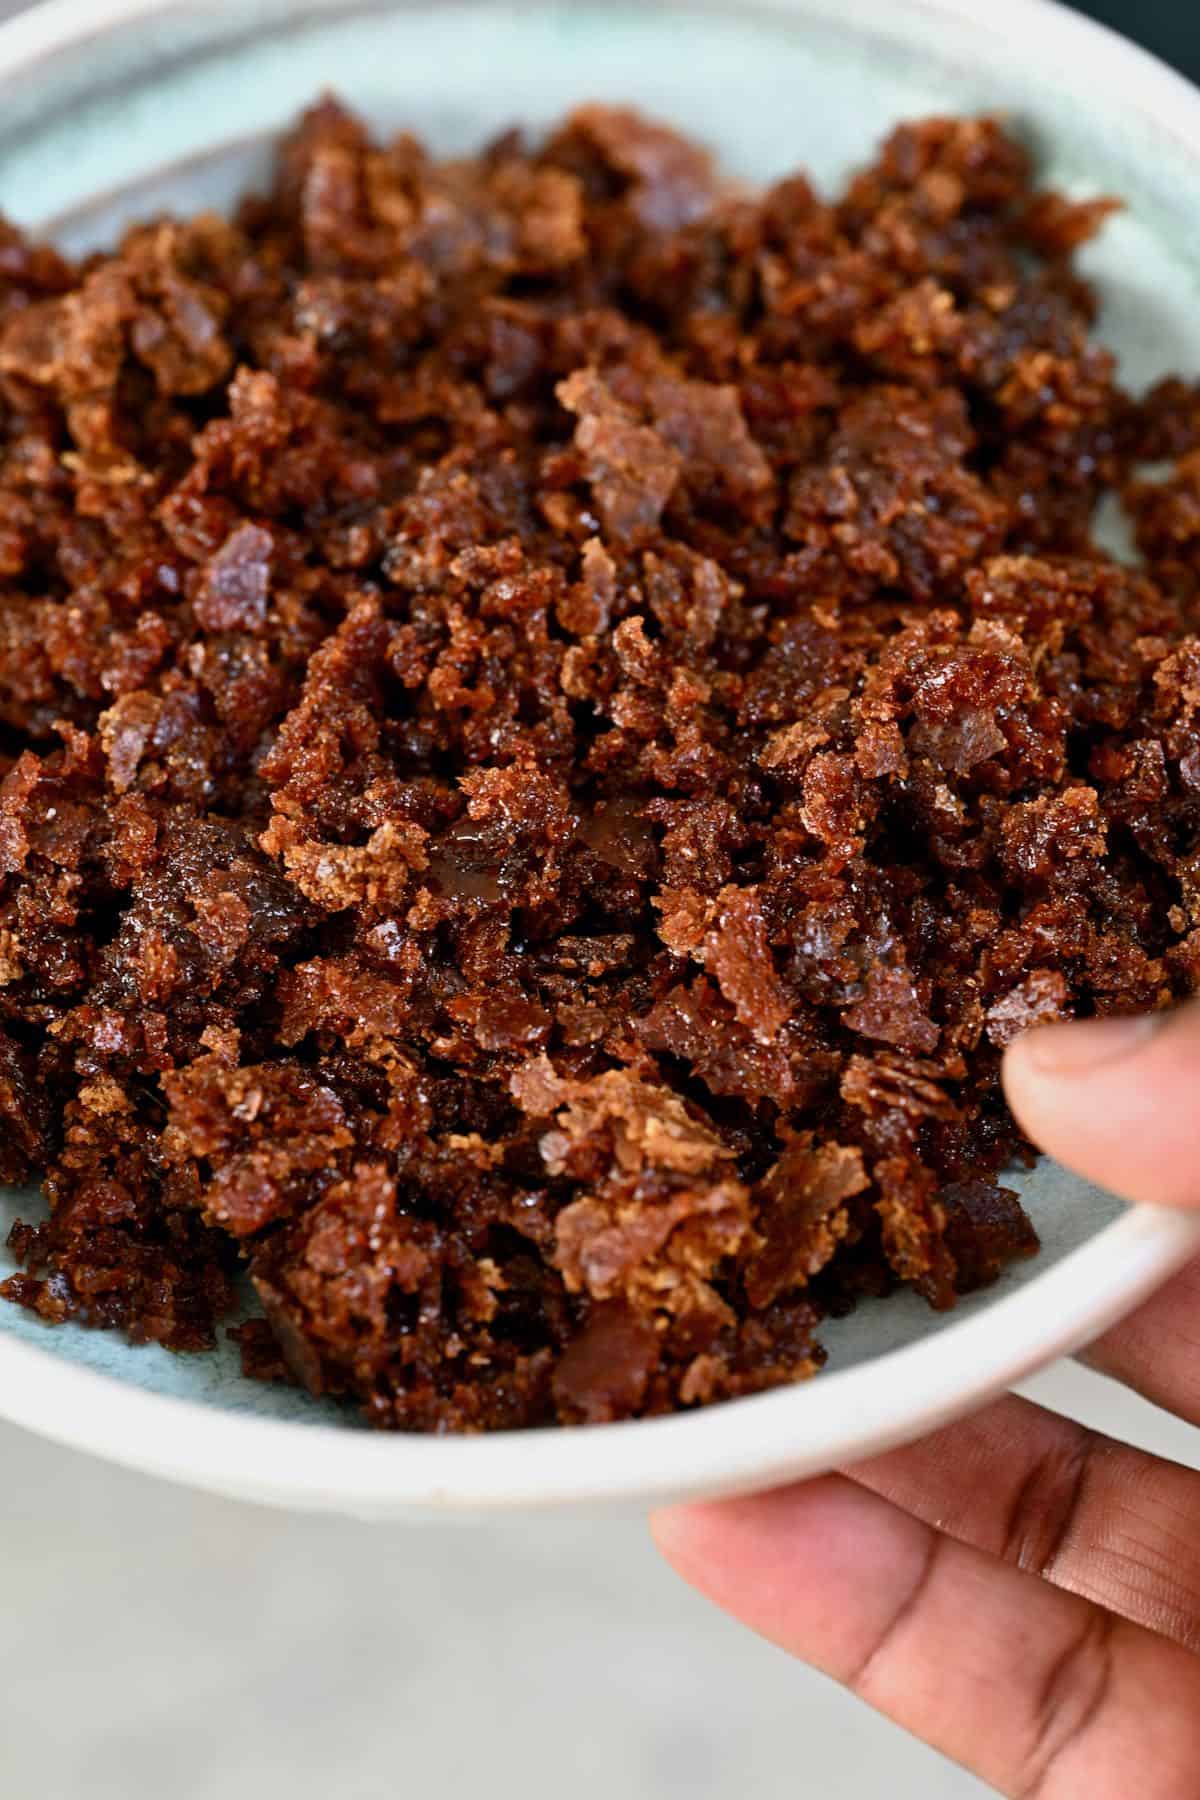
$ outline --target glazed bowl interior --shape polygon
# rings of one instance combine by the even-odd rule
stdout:
[[[176,5],[126,0],[115,5],[52,4],[0,31],[0,209],[75,251],[111,243],[124,221],[162,210],[223,206],[267,173],[272,139],[297,110],[331,87],[382,128],[410,127],[442,152],[468,149],[515,122],[537,131],[586,98],[636,104],[709,141],[734,174],[759,182],[801,166],[827,186],[864,158],[892,122],[931,112],[1001,111],[1032,144],[1047,179],[1076,193],[1117,192],[1130,204],[1081,259],[1104,295],[1100,336],[1119,351],[1125,382],[1137,389],[1167,370],[1200,371],[1199,255],[1192,197],[1200,188],[1200,97],[1141,53],[1042,0],[985,8],[966,0],[794,0],[741,4],[440,0],[439,5],[358,3]],[[0,1413],[58,1438],[169,1476],[262,1500],[378,1515],[503,1504],[653,1499],[740,1489],[813,1471],[928,1428],[1084,1340],[1174,1268],[1197,1243],[1197,1226],[1150,1212],[1128,1213],[1112,1198],[1047,1165],[1020,1181],[1045,1249],[949,1315],[935,1315],[911,1295],[869,1305],[825,1330],[831,1369],[812,1384],[670,1420],[573,1432],[532,1432],[464,1442],[371,1438],[349,1416],[294,1391],[244,1382],[231,1346],[187,1359],[72,1327],[50,1330],[17,1308],[0,1305]],[[38,1198],[0,1193],[0,1237],[15,1214],[36,1215]]]

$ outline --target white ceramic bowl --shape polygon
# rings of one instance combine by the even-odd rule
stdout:
[[[607,0],[436,0],[255,0],[203,5],[144,0],[58,0],[0,29],[0,208],[79,247],[110,239],[122,219],[156,207],[223,203],[265,167],[269,135],[330,84],[384,125],[409,124],[444,149],[464,148],[514,120],[539,126],[586,97],[634,101],[709,139],[734,171],[760,179],[799,165],[835,181],[899,118],[935,111],[1003,110],[1032,137],[1050,177],[1074,189],[1119,192],[1131,206],[1086,256],[1107,300],[1102,332],[1121,352],[1127,380],[1136,386],[1169,369],[1200,370],[1199,249],[1193,196],[1200,191],[1200,93],[1119,38],[1044,0],[676,0],[612,6]],[[945,1318],[902,1295],[827,1328],[832,1367],[812,1383],[669,1420],[460,1440],[375,1437],[301,1396],[242,1382],[230,1350],[188,1359],[71,1328],[51,1330],[0,1304],[0,1415],[61,1441],[181,1481],[265,1502],[383,1517],[516,1505],[664,1499],[739,1491],[815,1472],[916,1435],[976,1404],[1098,1333],[1200,1247],[1200,1220],[1124,1208],[1110,1197],[1046,1167],[1024,1183],[1045,1251]],[[20,1202],[0,1195],[0,1237]]]

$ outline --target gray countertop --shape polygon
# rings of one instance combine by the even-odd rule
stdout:
[[[804,1800],[967,1800],[985,1790],[823,1681],[709,1610],[657,1562],[640,1520],[546,1516],[431,1527],[376,1527],[278,1514],[208,1498],[103,1466],[0,1426],[0,1795],[5,1800],[388,1800],[401,1792],[436,1797],[485,1793],[510,1800]],[[1095,1377],[1062,1365],[1036,1384],[1049,1401],[1191,1461],[1196,1437]]]

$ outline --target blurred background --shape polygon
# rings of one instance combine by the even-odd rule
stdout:
[[[830,1685],[711,1612],[655,1560],[642,1520],[520,1516],[491,1523],[385,1528],[281,1515],[198,1496],[99,1465],[0,1425],[0,1800],[377,1800],[404,1791],[439,1797],[485,1791],[499,1800],[539,1800],[562,1791],[581,1800],[970,1800],[984,1788],[898,1733]],[[1074,1365],[1058,1366],[1025,1390],[1048,1404],[1199,1465],[1195,1435]],[[1200,10],[1184,0],[1098,0],[1086,9],[1200,76]]]

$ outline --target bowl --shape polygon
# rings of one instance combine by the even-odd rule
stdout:
[[[733,173],[760,181],[801,165],[829,184],[866,156],[891,122],[935,111],[999,110],[1031,141],[1047,179],[1074,192],[1115,191],[1130,204],[1082,259],[1105,297],[1101,335],[1119,351],[1126,381],[1137,388],[1170,369],[1200,369],[1200,250],[1192,197],[1200,188],[1200,93],[1133,46],[1047,0],[1012,0],[993,10],[966,0],[723,0],[520,0],[497,6],[474,0],[250,0],[206,6],[159,0],[56,0],[0,28],[0,208],[76,251],[110,242],[125,220],[159,208],[221,205],[265,172],[273,135],[324,87],[333,86],[381,127],[411,126],[444,152],[467,148],[516,120],[537,128],[585,98],[633,102],[710,141]],[[1200,1247],[1200,1219],[1133,1209],[1046,1163],[1019,1181],[1044,1243],[1042,1254],[943,1316],[903,1293],[826,1327],[831,1368],[814,1382],[664,1420],[462,1439],[375,1436],[307,1396],[243,1381],[231,1346],[190,1358],[72,1327],[48,1328],[15,1307],[0,1305],[0,1415],[59,1441],[162,1476],[251,1500],[386,1519],[525,1505],[644,1503],[744,1491],[815,1473],[923,1433],[1098,1334]],[[0,1234],[37,1200],[0,1193]]]

